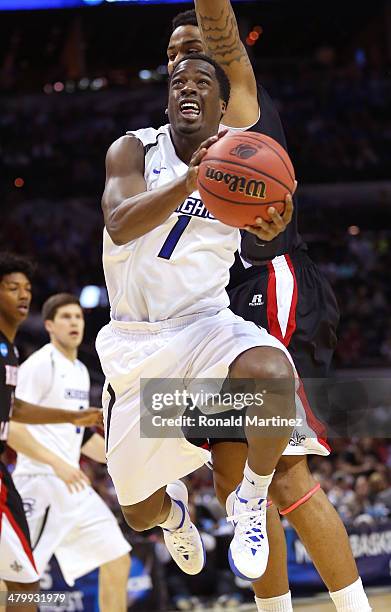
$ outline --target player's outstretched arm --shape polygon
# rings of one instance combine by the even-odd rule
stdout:
[[[105,446],[104,438],[98,433],[94,433],[90,439],[82,446],[81,450],[82,454],[95,461],[101,463],[106,463]]]
[[[148,191],[144,177],[144,149],[142,143],[135,136],[123,136],[112,144],[108,151],[106,159],[106,183],[102,201],[102,206],[106,228],[111,238],[116,245],[122,245],[136,239],[161,225],[169,216],[196,188],[196,178],[198,170],[198,165],[205,154],[208,146],[217,140],[219,136],[214,136],[203,143],[194,155],[189,165],[189,171],[182,177],[176,179],[159,188]]]
[[[12,421],[29,424],[45,424],[70,423],[79,426],[103,426],[102,409],[92,408],[81,411],[67,410],[45,407],[29,403],[15,397],[11,419]]]
[[[230,0],[194,0],[198,23],[205,48],[205,52],[222,66],[226,72],[231,82],[231,96],[227,111],[224,117],[224,124],[231,127],[247,127],[257,122],[259,115],[259,107],[256,81],[253,69],[244,45],[241,41],[236,18]]]
[[[26,426],[20,423],[11,422],[7,444],[18,453],[22,453],[35,461],[48,465],[52,467],[56,475],[64,481],[71,492],[80,490],[90,483],[88,477],[79,469],[71,465],[64,461],[57,455],[41,444],[30,432]]]

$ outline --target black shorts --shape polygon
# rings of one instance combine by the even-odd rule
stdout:
[[[1,527],[0,534],[0,579],[13,582],[33,583],[39,579],[35,565],[31,544],[28,524],[25,514],[22,500],[5,465],[0,460],[0,523]]]
[[[335,349],[337,340],[336,332],[339,319],[339,311],[335,296],[328,281],[304,251],[299,251],[295,254],[280,256],[264,265],[250,268],[243,271],[243,282],[232,288],[228,287],[228,292],[230,299],[230,307],[234,313],[265,328],[288,348],[301,378],[323,378],[329,375],[333,353]]]
[[[264,265],[243,269],[239,277],[235,274],[236,283],[228,287],[231,308],[234,313],[265,328],[288,348],[304,386],[308,411],[314,413],[319,421],[325,413],[326,391],[321,381],[329,377],[333,353],[337,340],[336,332],[339,319],[339,311],[335,296],[328,281],[304,251],[298,251],[294,254],[279,256]],[[210,444],[225,441],[240,441],[237,436],[209,440]]]

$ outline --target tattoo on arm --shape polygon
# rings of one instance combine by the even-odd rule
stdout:
[[[199,14],[200,26],[202,37],[206,46],[208,54],[216,61],[223,66],[229,66],[236,62],[240,62],[244,61],[247,65],[251,65],[246,51],[243,44],[240,39],[236,18],[231,6],[227,6],[222,9],[221,13],[218,17],[214,18],[205,15]]]

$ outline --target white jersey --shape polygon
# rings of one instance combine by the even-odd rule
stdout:
[[[90,378],[86,366],[77,359],[73,362],[68,359],[50,343],[33,354],[20,366],[16,391],[16,397],[24,401],[48,407],[65,409],[78,411],[89,407]],[[80,451],[85,428],[65,423],[64,424],[32,425],[27,426],[31,434],[44,446],[75,467],[79,467]],[[18,453],[14,475],[37,474],[54,474],[53,470],[49,465],[32,460],[22,453]]]
[[[115,246],[105,229],[103,244],[103,264],[113,320],[125,322],[138,321],[154,322],[196,314],[213,315],[230,304],[225,288],[229,280],[229,270],[234,261],[234,255],[239,245],[239,231],[218,221],[209,213],[201,200],[199,192],[195,190],[162,225],[125,245]],[[131,132],[144,144],[145,160],[144,174],[148,191],[162,186],[187,172],[188,166],[177,157],[170,135],[169,125],[157,129],[149,128]]]

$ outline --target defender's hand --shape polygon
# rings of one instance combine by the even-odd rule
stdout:
[[[77,426],[96,426],[103,427],[103,414],[101,409],[95,408],[91,408],[77,412],[76,411],[72,420],[73,424]]]
[[[54,470],[56,475],[65,483],[68,489],[72,493],[82,491],[86,486],[90,485],[90,481],[88,477],[79,469],[74,467],[63,461],[59,459],[57,463],[52,466]]]
[[[266,221],[259,216],[256,220],[256,225],[250,226],[245,226],[245,230],[255,235],[260,239],[267,242],[273,240],[278,235],[286,229],[287,225],[291,222],[294,208],[291,194],[287,194],[285,200],[285,209],[282,215],[279,214],[274,207],[269,207],[268,212],[271,218],[271,221]],[[295,192],[297,185],[296,180],[293,192]]]
[[[189,194],[197,189],[197,178],[199,169],[199,165],[206,154],[209,147],[215,143],[221,138],[227,134],[228,130],[223,130],[216,135],[209,138],[202,143],[194,153],[191,159],[188,170],[186,180],[186,184]]]

